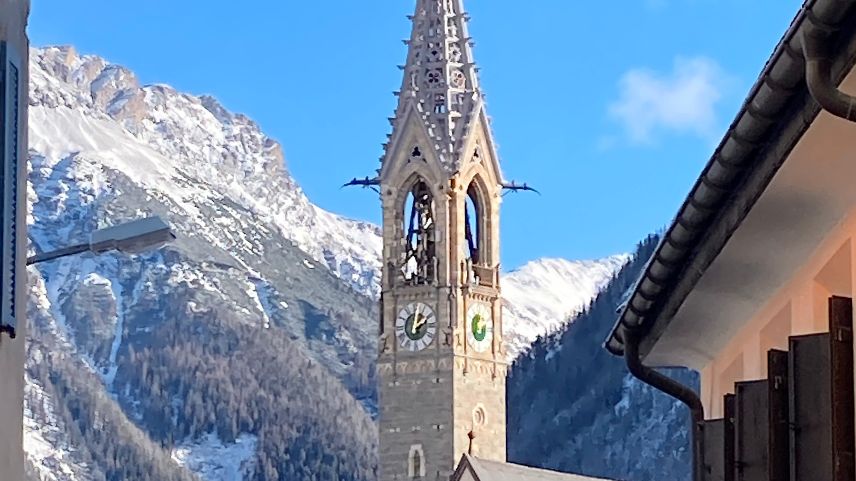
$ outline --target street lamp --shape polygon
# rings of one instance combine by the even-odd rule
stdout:
[[[85,252],[100,254],[110,251],[117,251],[129,254],[134,254],[158,248],[177,237],[172,233],[170,226],[159,217],[153,216],[94,231],[90,236],[90,242],[30,256],[27,260],[27,266],[38,263]]]
[[[86,252],[100,254],[111,251],[117,251],[129,254],[134,254],[158,248],[176,238],[169,225],[157,216],[153,216],[94,231],[90,236],[89,242],[39,254],[27,258],[26,266]],[[9,323],[0,321],[0,334],[7,333],[12,339],[16,338],[14,316]],[[14,300],[14,286],[12,290]]]

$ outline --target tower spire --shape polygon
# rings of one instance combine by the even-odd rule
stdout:
[[[407,62],[403,68],[404,76],[402,87],[398,93],[399,100],[390,145],[394,144],[404,129],[402,124],[407,115],[416,115],[423,124],[437,156],[444,168],[454,173],[460,165],[461,150],[468,135],[474,119],[481,107],[482,99],[472,52],[472,43],[467,30],[467,16],[463,10],[462,0],[417,0],[415,14],[408,17],[413,21],[411,38],[405,42],[408,46]],[[390,155],[391,149],[387,149],[384,160]]]
[[[377,370],[379,381],[379,481],[409,479],[420,470],[444,479],[454,471],[457,460],[466,452],[476,452],[484,459],[506,461],[505,380],[507,369],[502,334],[502,302],[499,277],[499,221],[503,182],[474,62],[461,0],[413,0],[416,4],[411,37],[405,41],[408,51],[395,115],[390,120],[392,128],[377,179],[352,180],[351,184],[378,186],[383,210],[383,272]]]

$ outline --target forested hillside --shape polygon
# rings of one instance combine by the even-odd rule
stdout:
[[[617,273],[596,299],[563,330],[549,337],[540,339],[513,364],[508,382],[508,430],[509,460],[518,463],[626,481],[656,481],[689,479],[690,465],[688,412],[683,405],[639,382],[628,373],[622,359],[610,355],[602,346],[615,321],[617,308],[627,290],[632,286],[656,246],[658,238],[652,235],[639,244],[630,262]],[[683,383],[697,385],[697,375],[689,370],[675,369],[666,372]]]

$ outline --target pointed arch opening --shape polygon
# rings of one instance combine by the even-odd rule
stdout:
[[[474,265],[485,265],[487,261],[487,233],[486,218],[487,212],[483,190],[479,184],[478,179],[474,179],[468,187],[465,202],[464,216],[465,228],[466,254],[468,259]]]
[[[431,285],[435,282],[437,269],[436,240],[436,208],[433,194],[427,183],[421,178],[417,177],[409,190],[404,202],[402,216],[403,248],[401,261],[399,266],[400,274],[406,285]]]

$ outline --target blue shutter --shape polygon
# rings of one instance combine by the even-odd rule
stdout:
[[[0,267],[0,330],[7,332],[14,337],[17,326],[16,311],[16,292],[18,287],[16,282],[18,249],[17,242],[19,194],[18,190],[19,156],[21,148],[19,144],[20,124],[20,92],[21,86],[20,71],[14,54],[7,43],[0,48],[0,59],[2,59],[2,71],[0,75],[2,96],[3,138],[3,167],[0,171],[3,194],[0,207],[3,218],[2,229],[0,229],[0,244],[2,251],[2,267]]]

